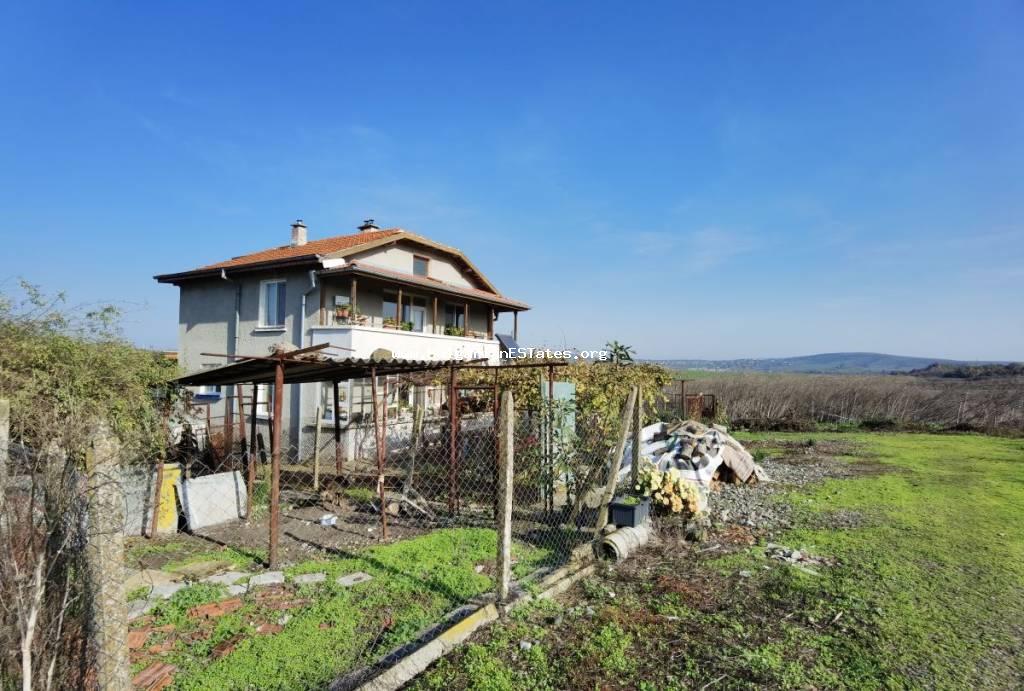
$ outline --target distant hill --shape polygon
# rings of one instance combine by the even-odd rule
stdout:
[[[790,372],[805,373],[853,374],[907,372],[924,369],[936,364],[951,367],[1002,364],[989,361],[960,361],[944,359],[893,355],[876,353],[849,352],[845,353],[829,353],[783,358],[719,360],[696,360],[692,359],[658,360],[657,362],[669,368],[680,370],[744,371],[775,373]]]

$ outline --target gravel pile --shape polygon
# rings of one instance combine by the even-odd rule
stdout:
[[[846,477],[854,474],[849,466],[826,456],[819,455],[813,448],[797,448],[793,453],[778,457],[761,459],[761,464],[771,481],[745,485],[723,484],[709,496],[709,515],[713,523],[731,523],[748,527],[755,530],[772,532],[792,528],[792,508],[785,503],[775,501],[773,495],[807,485],[818,483],[829,478]]]

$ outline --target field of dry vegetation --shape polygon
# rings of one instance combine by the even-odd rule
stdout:
[[[827,375],[803,374],[715,373],[709,377],[706,372],[703,377],[687,384],[687,393],[715,394],[730,424],[755,429],[806,429],[819,425],[861,427],[871,429],[912,429],[978,431],[1005,434],[1024,434],[1024,377],[1006,377],[969,380],[897,375]],[[688,380],[693,372],[684,375]]]

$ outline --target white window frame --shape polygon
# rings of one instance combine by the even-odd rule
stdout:
[[[196,396],[201,397],[205,401],[216,400],[220,401],[223,397],[220,385],[205,384],[197,387]],[[201,365],[201,369],[206,370],[218,367],[220,365],[207,363]]]
[[[262,420],[269,420],[272,412],[274,385],[267,383],[257,384],[257,398],[256,405],[252,408],[256,418]]]
[[[323,382],[321,388],[321,416],[320,423],[333,426],[334,422],[333,409],[333,383],[329,382]],[[348,420],[348,392],[349,390],[347,386],[339,386],[339,401],[340,415],[339,422],[345,424]]]
[[[269,279],[260,281],[258,324],[260,329],[277,330],[285,330],[286,324],[283,322],[279,324],[271,324],[267,323],[268,312],[267,311],[267,286],[274,284],[285,284],[284,301],[286,304],[287,296],[287,281],[284,279]],[[283,320],[287,321],[287,310],[285,306],[283,309]]]

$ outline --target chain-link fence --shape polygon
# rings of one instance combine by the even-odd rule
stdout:
[[[228,450],[202,415],[175,428],[172,447],[150,459],[127,458],[100,429],[84,472],[78,462],[10,463],[0,524],[10,558],[4,568],[3,642],[7,651],[25,650],[26,668],[16,654],[4,654],[4,671],[32,677],[28,688],[162,688],[173,683],[185,688],[306,687],[371,664],[468,602],[500,594],[504,558],[513,582],[535,579],[590,551],[615,454],[621,454],[626,427],[611,438],[567,400],[543,400],[535,406],[516,406],[504,433],[499,423],[505,418],[493,396],[485,405],[415,406],[391,416],[382,404],[376,418],[335,426],[333,419],[274,454],[272,421],[238,430]],[[316,634],[345,654],[290,671],[281,679],[251,679],[235,651],[259,649],[271,659],[287,647],[273,642],[293,620],[307,624],[318,617]],[[511,473],[510,492],[502,492],[504,472]],[[349,632],[343,641],[332,638],[341,627]],[[355,600],[340,591],[361,587]],[[24,627],[36,611],[35,633]],[[506,550],[502,536],[512,534]]]

